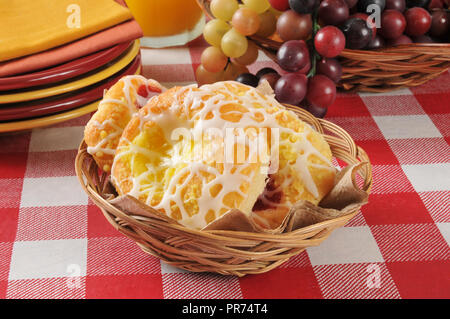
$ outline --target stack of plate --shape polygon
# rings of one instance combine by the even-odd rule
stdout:
[[[129,43],[123,43],[78,59],[40,71],[8,77],[0,78],[0,132],[18,131],[53,124],[77,117],[95,111],[105,89],[109,88],[124,75],[139,74],[141,70],[141,62],[139,40]]]

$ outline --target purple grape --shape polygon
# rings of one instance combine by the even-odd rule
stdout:
[[[391,9],[396,10],[402,12],[404,12],[406,7],[406,3],[405,0],[386,0],[386,9]]]
[[[432,11],[432,21],[430,29],[430,35],[436,37],[441,37],[445,35],[450,32],[450,14],[449,14],[443,10]]]
[[[342,67],[340,63],[335,59],[331,58],[321,58],[323,59],[319,61],[316,66],[317,74],[322,74],[326,76],[332,80],[333,82],[337,83],[340,81],[342,74]]]
[[[324,118],[328,110],[327,108],[317,106],[313,105],[306,99],[304,99],[299,106],[307,111],[313,115],[318,118]]]
[[[298,71],[304,67],[308,62],[310,58],[308,47],[305,41],[301,40],[292,40],[284,43],[279,49],[277,53],[277,61],[281,68],[285,70],[290,72],[294,72]]]
[[[241,73],[236,79],[236,81],[250,86],[255,87],[258,85],[259,81],[259,79],[254,75],[250,73]]]
[[[307,103],[306,108],[311,114],[318,118],[324,118],[326,114],[328,109],[326,108],[321,107],[313,105],[309,103]]]
[[[384,47],[385,45],[385,41],[380,35],[376,35],[369,43],[366,47],[366,49],[379,49]]]
[[[268,67],[267,67],[260,69],[256,74],[256,75],[259,79],[260,78],[264,75],[270,73],[278,73],[275,69]]]
[[[409,44],[413,42],[411,38],[410,38],[406,35],[401,35],[401,36],[395,39],[388,40],[387,42],[387,46],[394,46],[406,44]]]
[[[430,1],[431,0],[408,0],[407,2],[407,6],[408,8],[417,7],[421,7],[426,8],[428,5]]]
[[[422,35],[415,37],[412,39],[414,43],[433,43],[435,42],[430,36],[426,35]]]
[[[345,35],[346,41],[346,47],[350,49],[362,49],[368,45],[372,38],[372,30],[367,25],[366,21],[358,18],[352,18],[347,20],[342,24],[341,29]]]
[[[319,4],[319,0],[289,0],[289,4],[290,8],[300,14],[304,14],[311,13],[317,8]]]
[[[262,75],[259,79],[259,83],[260,83],[265,80],[267,81],[272,88],[274,88],[277,81],[279,80],[280,76],[278,73],[269,73]]]
[[[346,1],[348,7],[350,8],[348,9],[352,8],[357,4],[358,0],[345,0],[345,3]]]
[[[304,98],[306,94],[307,90],[307,85],[308,81],[306,75],[302,74],[290,73],[280,77],[280,79],[276,82],[274,90],[276,98],[279,102],[294,105],[298,105]]]
[[[328,25],[338,25],[345,21],[349,16],[349,9],[347,3],[343,0],[323,0],[320,4],[318,11],[318,16],[321,24]]]
[[[374,13],[368,7],[371,5],[376,5],[380,8],[380,12],[382,12],[385,8],[386,4],[386,0],[359,0],[357,6],[359,12],[366,13]]]

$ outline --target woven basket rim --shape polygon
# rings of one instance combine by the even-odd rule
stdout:
[[[165,215],[150,210],[137,215],[132,215],[112,205],[102,195],[105,191],[105,184],[109,183],[106,173],[102,173],[91,155],[87,153],[86,143],[82,140],[75,161],[76,174],[82,187],[91,199],[100,209],[106,219],[116,230],[134,241],[144,252],[152,255],[173,266],[193,272],[211,272],[227,275],[243,276],[249,274],[260,274],[273,269],[302,251],[307,247],[317,246],[330,235],[333,230],[343,226],[360,211],[357,207],[348,214],[283,233],[263,233],[227,230],[200,230],[188,228]],[[323,135],[330,145],[334,157],[338,158],[350,165],[367,161],[367,165],[361,165],[359,173],[363,180],[361,188],[369,194],[372,184],[372,168],[366,152],[356,144],[349,134],[342,128],[326,120],[316,118],[308,112],[301,108],[285,104],[285,106]]]
[[[218,239],[222,240],[225,238],[232,241],[237,238],[247,237],[253,239],[264,237],[264,240],[279,240],[284,237],[288,237],[294,234],[311,232],[316,230],[316,228],[325,228],[333,224],[346,221],[358,212],[352,212],[345,215],[332,219],[310,225],[288,232],[280,233],[276,234],[248,232],[244,231],[226,230],[199,230],[191,228],[176,223],[170,224],[174,229],[195,235],[206,237],[210,239]],[[96,191],[92,187],[88,186],[86,188],[88,195],[98,195],[101,197],[97,199],[90,198],[95,202],[101,201],[103,205],[107,206],[110,208],[114,208],[120,211],[117,207],[115,207],[106,200]],[[81,154],[85,149],[84,140],[79,150]],[[145,226],[139,220],[135,220],[138,225]],[[131,218],[127,213],[122,211],[122,213]],[[77,173],[78,179],[83,177]]]

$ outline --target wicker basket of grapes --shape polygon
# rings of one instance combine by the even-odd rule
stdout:
[[[237,0],[198,0],[210,20],[204,28],[204,38],[211,45],[202,53],[200,66],[196,69],[197,81],[202,84],[223,80],[235,80],[254,86],[266,79],[274,90],[277,98],[280,102],[302,107],[319,117],[323,117],[334,102],[337,88],[346,91],[384,92],[400,88],[420,85],[438,76],[450,68],[450,25],[449,0]],[[255,74],[249,73],[247,66],[256,61],[260,49],[280,66],[281,72],[266,67]]]

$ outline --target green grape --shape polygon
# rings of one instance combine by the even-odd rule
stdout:
[[[228,61],[228,59],[223,53],[220,48],[215,47],[211,46],[211,47],[206,48],[203,52],[201,56],[201,63],[206,70],[214,73],[219,72],[224,70],[226,65]]]
[[[266,37],[270,36],[275,33],[276,29],[277,22],[277,18],[276,17],[272,11],[269,10],[259,15],[260,19],[260,26],[256,34],[257,35],[262,37]]]
[[[241,34],[233,28],[227,32],[222,38],[221,45],[222,50],[225,55],[231,58],[236,58],[244,55],[247,50],[248,45],[248,41],[246,37]]]
[[[258,14],[253,10],[246,7],[244,7],[237,10],[234,14],[232,18],[232,25],[237,31],[243,35],[248,36],[246,35],[251,35],[257,32],[260,26],[260,18]]]
[[[215,72],[210,72],[205,69],[203,65],[199,65],[196,70],[196,79],[198,84],[201,85],[215,83],[215,82],[223,80],[224,76],[224,71],[213,73]]]
[[[213,19],[206,24],[204,28],[203,33],[205,40],[211,45],[216,47],[220,47],[221,45],[221,41],[224,34],[228,32],[231,28],[225,21],[218,19]]]
[[[258,47],[254,42],[250,41],[249,43],[248,41],[248,47],[246,53],[240,57],[236,58],[233,59],[233,62],[244,66],[252,64],[257,60],[259,52]]]
[[[242,0],[243,4],[247,7],[250,8],[255,11],[259,14],[263,13],[271,7],[269,2],[267,1],[269,0]]]
[[[236,0],[212,0],[210,4],[210,9],[215,18],[217,18],[226,21],[230,21],[234,13],[238,8],[238,1]]]

